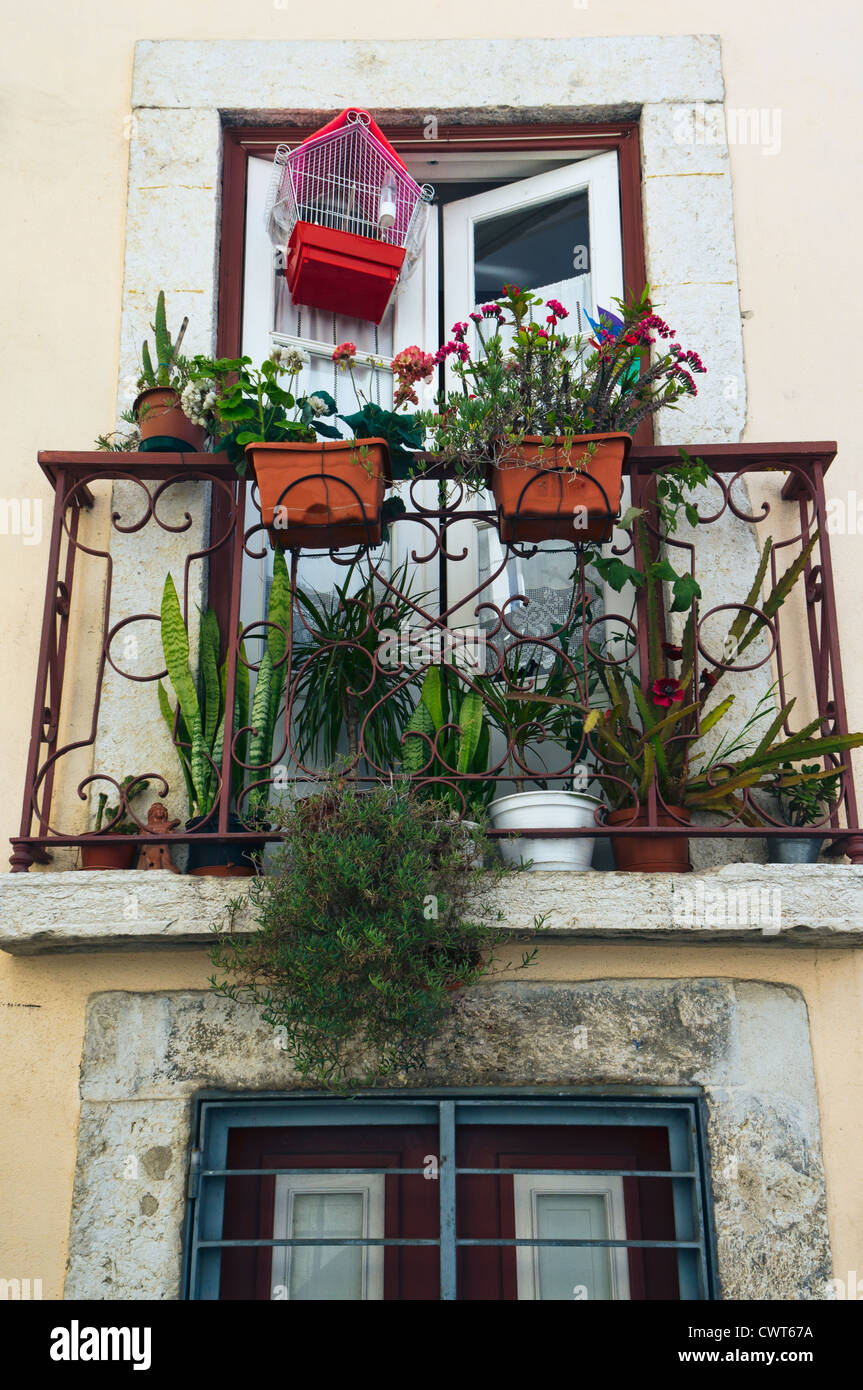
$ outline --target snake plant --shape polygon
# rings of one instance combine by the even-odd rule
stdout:
[[[269,779],[259,786],[254,782],[267,779],[271,768],[276,721],[284,692],[287,666],[286,658],[292,619],[292,596],[286,561],[281,551],[275,551],[267,615],[266,644],[259,665],[251,709],[248,749],[249,776],[252,785],[249,794],[249,811],[259,812],[268,805]]]
[[[219,668],[220,634],[218,620],[213,610],[206,610],[200,621],[198,676],[194,678],[189,663],[190,650],[189,637],[171,573],[166,576],[161,605],[161,628],[163,652],[168,676],[177,701],[175,709],[164,686],[159,681],[159,701],[162,714],[177,749],[188,796],[190,818],[197,818],[211,814],[218,792],[225,733],[225,709],[227,658]],[[249,677],[242,645],[237,666],[233,726],[236,736],[248,723]],[[248,734],[242,732],[234,750],[237,761],[232,769],[232,790],[235,798],[241,793]]]
[[[451,778],[485,773],[488,765],[490,735],[482,697],[477,690],[469,688],[462,695],[462,686],[454,672],[436,665],[429,667],[424,680],[419,701],[404,730],[402,767],[406,773],[424,781],[427,794],[443,801],[452,809],[461,811],[462,807],[472,815],[480,814],[494,794],[494,782],[480,780],[463,783],[464,804],[458,791],[446,781],[425,782],[426,778]]]

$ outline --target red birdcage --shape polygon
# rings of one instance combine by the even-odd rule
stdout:
[[[422,248],[433,188],[417,184],[369,114],[363,110],[348,109],[293,150],[281,145],[276,152],[267,213],[267,229],[274,244],[287,248],[285,269],[293,302],[377,323],[381,321],[399,277],[409,273]]]

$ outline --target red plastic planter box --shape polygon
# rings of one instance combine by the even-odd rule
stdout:
[[[286,274],[292,299],[296,303],[379,323],[385,312],[405,257],[405,249],[361,235],[335,230],[300,220],[295,226],[288,245]]]

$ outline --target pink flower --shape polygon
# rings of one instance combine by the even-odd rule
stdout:
[[[546,303],[546,307],[559,319],[564,319],[568,317],[569,313],[559,300],[555,299],[549,299]]]
[[[332,360],[343,370],[354,365],[357,349],[356,344],[350,341],[346,341],[335,348],[332,355]]]

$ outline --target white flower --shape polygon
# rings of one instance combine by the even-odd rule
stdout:
[[[320,397],[316,395],[312,395],[308,399],[309,406],[314,416],[317,417],[327,414],[329,408],[324,400]]]
[[[310,357],[306,351],[294,346],[291,347],[275,347],[271,354],[271,358],[282,370],[293,374],[297,374],[310,364]]]

